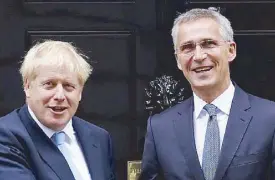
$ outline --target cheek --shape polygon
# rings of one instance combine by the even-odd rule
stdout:
[[[40,104],[40,106],[45,106],[45,107],[50,104],[50,99],[46,98],[41,98],[39,99],[38,99],[36,103],[37,105]]]
[[[53,97],[53,93],[48,92],[43,92],[45,93],[41,93],[39,96],[40,100],[43,104],[47,104],[48,103],[52,100],[54,96]]]
[[[218,62],[216,66],[217,67],[218,67],[216,70],[216,71],[219,75],[218,76],[223,79],[224,77],[229,71],[228,72],[229,65],[227,61],[221,61],[223,62]]]
[[[178,62],[180,65],[182,71],[186,71],[186,70],[190,69],[192,63],[192,59],[190,58],[191,59],[187,59],[179,58]]]
[[[71,106],[78,106],[80,100],[80,96],[77,92],[76,94],[67,95],[66,98],[67,96],[67,100],[70,105],[71,103]]]
[[[191,68],[192,64],[192,59],[191,58],[182,62],[183,70],[183,71],[187,73]]]

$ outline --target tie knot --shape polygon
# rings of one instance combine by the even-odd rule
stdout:
[[[216,115],[216,111],[217,107],[215,105],[211,104],[206,104],[204,107],[204,108],[208,113],[211,118],[213,116]]]
[[[63,145],[61,144],[65,143],[65,132],[61,131],[62,132],[58,132],[53,135],[51,139],[52,139],[54,143],[58,146],[59,145]]]

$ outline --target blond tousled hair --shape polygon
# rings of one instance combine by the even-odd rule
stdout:
[[[77,73],[81,85],[84,85],[87,80],[92,72],[92,67],[87,61],[88,57],[81,53],[76,47],[71,44],[73,43],[59,41],[49,40],[45,40],[44,42],[35,44],[27,53],[25,56],[19,71],[22,77],[23,83],[23,87],[27,80],[31,81],[35,79],[37,74],[36,70],[40,67],[47,66],[52,66],[56,67],[65,68],[72,72]]]

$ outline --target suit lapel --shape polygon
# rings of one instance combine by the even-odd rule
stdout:
[[[178,116],[174,121],[174,126],[177,137],[179,141],[180,146],[184,155],[186,162],[187,165],[194,176],[196,180],[204,180],[204,176],[199,162],[195,145],[194,131],[193,122],[193,97],[191,97],[179,106],[180,108],[178,112]]]
[[[41,157],[56,174],[60,179],[73,180],[74,180],[74,178],[72,173],[65,159],[61,153],[58,149],[54,144],[46,135],[31,117],[27,109],[27,106],[25,106],[19,111],[19,115],[29,134],[32,139],[35,146]]]
[[[104,178],[104,173],[102,169],[102,165],[101,154],[100,145],[96,138],[96,135],[93,134],[92,129],[87,127],[88,125],[76,118],[73,118],[73,126],[77,136],[79,142],[82,148],[89,171],[92,179],[101,180],[105,179]]]
[[[223,142],[220,156],[220,160],[217,168],[215,180],[221,180],[223,177],[233,158],[241,142],[249,124],[252,118],[252,114],[248,111],[246,111],[250,108],[250,104],[248,99],[248,95],[244,92],[236,85],[235,86],[235,92],[233,100],[226,129]]]

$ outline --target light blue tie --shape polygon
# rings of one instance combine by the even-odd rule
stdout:
[[[220,151],[220,140],[219,129],[217,119],[217,114],[216,112],[217,108],[214,104],[208,104],[204,106],[204,108],[208,113],[210,117],[209,118],[206,131],[204,145],[202,163],[202,167],[204,174],[206,180],[213,180],[214,178],[218,163]]]
[[[65,158],[73,174],[75,179],[77,180],[81,180],[82,179],[80,173],[77,169],[75,164],[73,162],[70,156],[70,153],[68,149],[65,145],[65,142],[66,134],[62,131],[54,134],[51,139],[52,139],[55,144],[61,152]]]

